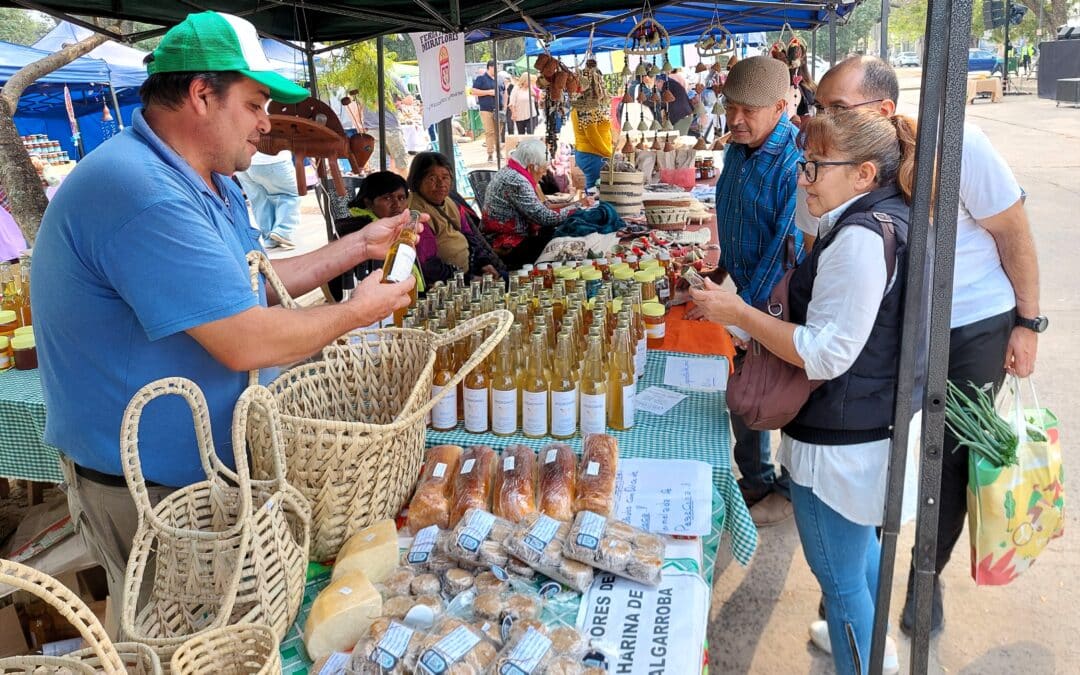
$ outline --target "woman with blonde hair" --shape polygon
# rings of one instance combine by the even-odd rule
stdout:
[[[534,78],[528,73],[523,73],[518,79],[509,95],[508,105],[515,130],[517,134],[533,134],[533,119],[539,107],[539,103]]]
[[[783,427],[778,458],[791,474],[791,499],[805,557],[823,590],[828,624],[817,622],[810,629],[814,643],[831,651],[839,675],[868,672],[880,549],[875,530],[883,520],[890,444],[894,403],[902,328],[909,210],[914,172],[915,124],[909,117],[883,117],[876,111],[857,109],[806,119],[800,136],[805,158],[800,164],[799,186],[805,189],[809,212],[820,219],[819,239],[809,256],[791,273],[788,298],[789,322],[748,305],[737,295],[708,282],[705,290],[691,293],[707,319],[726,326],[737,326],[778,357],[805,370],[808,379],[820,383],[791,422]],[[899,671],[895,643],[887,639],[884,673]]]

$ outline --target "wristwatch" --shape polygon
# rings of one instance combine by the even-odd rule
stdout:
[[[1046,316],[1040,315],[1030,319],[1017,315],[1015,321],[1016,326],[1026,328],[1036,333],[1042,333],[1048,328],[1048,320]]]

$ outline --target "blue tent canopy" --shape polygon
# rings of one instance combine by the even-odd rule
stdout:
[[[575,54],[584,55],[589,47],[589,39],[585,37],[567,37],[554,40],[546,44],[546,50],[541,46],[541,42],[535,38],[526,38],[525,45],[525,53],[533,57],[545,52],[555,56],[562,56]],[[592,42],[592,50],[596,53],[608,51],[616,51],[624,49],[625,43],[624,38],[594,38]],[[757,34],[750,33],[740,36],[747,45],[765,45],[765,37],[763,33]],[[672,37],[672,45],[694,44],[698,38],[698,34],[691,36],[678,36]]]
[[[139,87],[147,76],[146,69],[143,63],[146,52],[111,41],[107,41],[88,53],[86,57],[104,61],[109,71],[109,80],[115,88]],[[51,52],[57,51],[65,46],[85,39],[92,34],[91,30],[66,22],[60,22],[52,30],[32,46],[36,49]]]
[[[94,82],[108,84],[110,80],[110,72],[106,62],[96,59],[82,57],[38,79],[31,88],[45,84],[86,83]],[[50,52],[6,42],[0,42],[0,82],[6,82],[22,67],[48,56]]]

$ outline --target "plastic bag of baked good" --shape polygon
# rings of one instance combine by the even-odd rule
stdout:
[[[478,675],[489,672],[493,665],[498,651],[494,643],[468,622],[452,617],[445,617],[437,623],[433,630],[422,638],[416,671],[425,675],[440,675],[444,673],[474,673]]]
[[[450,518],[452,491],[463,452],[461,447],[453,445],[442,445],[433,447],[427,451],[423,471],[408,508],[407,526],[414,535],[427,526],[438,525],[445,529],[450,527]]]
[[[447,544],[447,553],[452,559],[473,565],[506,567],[508,557],[502,543],[514,528],[509,522],[481,509],[468,509],[455,527]]]
[[[513,523],[517,523],[525,516],[536,511],[537,471],[536,453],[529,447],[521,445],[511,445],[504,450],[497,468],[495,486],[492,501],[492,513]]]
[[[549,516],[537,513],[526,517],[505,540],[504,545],[507,552],[523,561],[532,568],[544,575],[579,592],[584,592],[591,585],[593,578],[593,571],[591,567],[565,557],[563,550],[565,542],[570,533],[570,524],[553,519]]]
[[[382,618],[402,620],[417,606],[423,606],[430,610],[432,616],[439,617],[445,613],[446,606],[437,589],[434,594],[410,595],[397,595],[384,598],[382,613]]]
[[[538,483],[539,503],[538,508],[541,512],[558,520],[569,522],[573,519],[576,477],[576,456],[570,446],[564,443],[551,443],[541,450],[538,457]]]
[[[665,552],[665,541],[660,537],[617,520],[605,517],[590,511],[581,511],[576,516],[562,553],[570,559],[584,563],[605,571],[649,585],[657,585],[660,581]]]
[[[359,641],[353,650],[344,671],[345,675],[403,675],[415,672],[424,633],[396,620],[377,620],[372,625],[369,635]]]
[[[452,505],[450,513],[449,527],[454,528],[469,509],[490,510],[498,460],[498,456],[490,446],[476,445],[465,450],[461,456],[460,466],[454,477]]]
[[[433,525],[422,529],[415,535],[409,549],[401,558],[401,567],[409,569],[416,573],[424,572],[443,573],[448,569],[458,565],[447,555],[447,545],[451,536],[451,532]]]
[[[552,628],[541,625],[537,627],[529,625],[522,630],[514,630],[511,636],[497,658],[494,673],[520,675],[565,675],[586,673],[586,668],[582,663],[587,644],[583,636],[574,628],[567,626]]]
[[[613,512],[615,501],[615,487],[619,454],[617,440],[610,435],[593,433],[586,436],[583,442],[583,451],[581,460],[578,465],[578,470],[574,506],[574,513],[585,510],[608,516]]]

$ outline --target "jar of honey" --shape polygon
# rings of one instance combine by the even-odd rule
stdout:
[[[14,310],[0,310],[0,336],[11,337],[16,329],[20,327],[18,320],[18,316]]]
[[[648,269],[639,271],[634,274],[634,281],[640,284],[643,302],[655,302],[658,298],[654,278],[654,274]]]
[[[647,346],[651,349],[662,347],[666,333],[666,311],[663,305],[657,302],[644,302],[642,305],[642,314],[644,319],[647,339]]]
[[[595,268],[586,268],[581,271],[580,279],[585,283],[586,298],[593,298],[600,290],[602,283],[602,274],[600,270]]]
[[[33,335],[21,335],[11,339],[11,347],[13,354],[15,368],[19,370],[30,370],[38,368],[38,362],[35,339]]]

